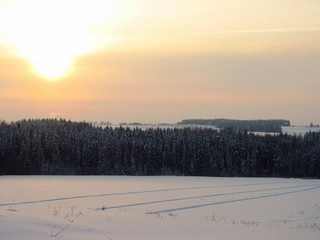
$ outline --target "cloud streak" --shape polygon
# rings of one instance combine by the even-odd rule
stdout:
[[[155,38],[176,37],[194,36],[213,35],[235,34],[253,34],[258,33],[256,34],[263,33],[305,33],[320,32],[320,27],[309,27],[305,28],[273,28],[255,29],[233,30],[225,30],[211,31],[189,32],[171,33],[149,34],[143,35],[125,36],[113,37],[113,39],[140,39]]]

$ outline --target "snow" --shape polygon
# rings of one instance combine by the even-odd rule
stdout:
[[[283,134],[294,135],[304,135],[309,132],[319,132],[320,130],[320,128],[316,127],[307,127],[299,126],[301,127],[295,126],[283,126],[282,128],[281,126]]]
[[[193,239],[253,239],[271,240],[269,239],[312,240],[319,239],[320,233],[320,180],[285,179],[271,178],[223,178],[189,177],[144,177],[110,176],[1,176],[0,180],[0,240],[16,240],[20,239],[29,240],[61,239],[65,240],[78,239],[116,240],[171,239],[180,240]]]
[[[206,125],[188,124],[115,124],[113,125],[98,125],[96,126],[101,126],[102,128],[109,127],[115,128],[119,128],[120,126],[124,128],[135,129],[137,128],[142,130],[155,129],[159,128],[160,129],[176,129],[174,128],[180,129],[189,128],[193,129],[198,128],[207,129],[220,130],[220,129],[214,126],[210,125]]]

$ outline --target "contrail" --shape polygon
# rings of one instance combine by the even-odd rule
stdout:
[[[135,39],[152,38],[173,37],[195,36],[197,35],[201,36],[202,35],[212,35],[233,34],[240,34],[261,33],[288,33],[309,32],[320,32],[320,27],[311,27],[309,28],[276,28],[256,29],[234,30],[229,30],[209,31],[191,32],[169,33],[164,33],[156,34],[144,35],[126,36],[112,37],[115,39]]]

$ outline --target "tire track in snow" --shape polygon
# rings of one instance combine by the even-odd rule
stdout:
[[[103,197],[118,196],[128,195],[143,194],[151,193],[164,192],[180,191],[189,190],[203,189],[220,188],[238,187],[251,186],[265,185],[280,184],[292,184],[292,182],[267,182],[265,183],[258,183],[238,184],[228,185],[206,186],[190,187],[165,189],[147,190],[138,191],[126,192],[108,193],[102,194],[87,195],[73,196],[56,198],[46,199],[35,200],[29,201],[15,202],[14,205],[21,205],[39,203],[62,201],[78,199],[95,198]],[[11,206],[13,202],[8,202],[10,203],[0,203],[0,207],[5,206]]]
[[[247,201],[259,199],[268,198],[279,196],[286,195],[303,192],[314,190],[320,188],[320,184],[316,186],[310,188],[292,191],[276,193],[273,193],[264,195],[249,197],[247,197],[236,199],[222,201],[196,205],[192,205],[176,208],[167,209],[156,211],[152,211],[145,213],[148,214],[157,214],[164,213],[181,211],[199,208],[210,206],[226,204],[231,203]]]
[[[208,198],[225,196],[243,194],[272,191],[281,190],[293,189],[309,187],[316,186],[316,187],[320,187],[320,185],[310,184],[312,185],[303,185],[299,186],[283,187],[266,189],[252,190],[234,192],[222,193],[213,194],[207,195],[203,195],[187,197],[176,198],[160,200],[144,202],[131,203],[118,205],[108,206],[110,207],[92,208],[88,208],[91,210],[105,210],[121,208],[126,208],[139,206],[157,204],[162,203],[175,202],[189,200],[199,199],[204,198]]]

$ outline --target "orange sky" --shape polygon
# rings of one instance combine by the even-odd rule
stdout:
[[[80,1],[60,1],[20,0],[0,1],[0,119],[11,120],[26,118],[61,117],[74,120],[125,122],[176,122],[185,118],[216,118],[221,117],[242,119],[279,118],[289,119],[295,124],[320,123],[319,100],[318,94],[320,87],[320,2],[313,0],[300,1],[296,0],[248,0],[148,1],[144,0],[130,1],[121,0],[117,1]]]

